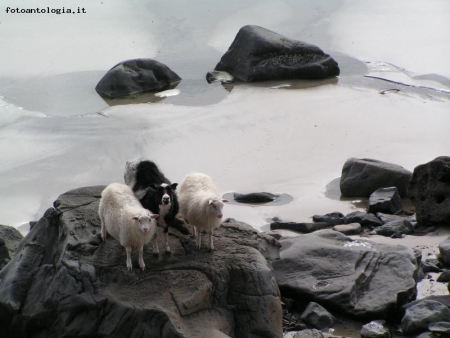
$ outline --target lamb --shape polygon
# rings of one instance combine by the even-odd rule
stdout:
[[[102,192],[98,212],[101,223],[101,236],[104,242],[108,231],[126,250],[127,255],[126,264],[128,271],[132,270],[131,254],[132,246],[137,247],[139,254],[139,266],[144,272],[145,268],[145,264],[143,260],[143,246],[150,242],[156,231],[156,220],[159,214],[153,214],[148,210],[144,208],[134,194],[130,187],[121,183],[112,183],[105,188]]]
[[[189,173],[184,179],[180,186],[179,192],[180,212],[188,221],[193,227],[194,234],[197,238],[196,245],[199,250],[201,247],[201,231],[204,230],[208,234],[209,248],[212,253],[214,249],[212,234],[214,229],[220,225],[223,215],[222,211],[224,204],[229,200],[222,199],[217,189],[212,180],[208,175],[201,173]]]
[[[183,233],[188,233],[188,230],[184,227],[184,222],[176,217],[179,211],[178,199],[175,191],[178,184],[170,182],[159,169],[154,162],[147,160],[138,160],[133,162],[127,162],[126,164],[124,177],[125,183],[129,185],[133,190],[136,196],[140,201],[143,207],[151,211],[160,215],[158,219],[158,225],[164,227],[164,231],[165,251],[169,253],[170,249],[168,238],[168,232],[169,226],[175,227]],[[157,240],[157,235],[156,233],[153,248],[153,253],[158,254],[159,250]]]

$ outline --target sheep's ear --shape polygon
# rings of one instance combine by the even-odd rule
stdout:
[[[211,205],[214,201],[215,200],[210,199],[208,204]]]
[[[176,188],[178,185],[178,183],[173,183],[171,186],[172,189],[175,190],[176,190]]]
[[[159,217],[159,214],[152,214],[151,217],[153,219],[155,219]]]
[[[157,190],[158,189],[157,185],[153,184],[150,184],[150,188],[155,189],[153,190]]]
[[[224,203],[228,203],[230,201],[226,199],[222,199],[223,204]]]
[[[139,219],[139,217],[135,216],[133,216],[132,219],[136,221],[140,220]]]

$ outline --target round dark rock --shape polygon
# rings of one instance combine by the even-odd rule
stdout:
[[[157,92],[173,88],[182,80],[179,76],[165,65],[153,59],[133,59],[119,63],[109,70],[99,82],[95,88],[98,94],[110,98],[116,98],[129,96],[139,94],[145,92]]]
[[[278,195],[273,194],[266,192],[258,192],[254,193],[250,193],[246,194],[234,193],[234,200],[240,203],[256,203],[254,204],[262,203],[266,203],[274,201],[278,196]]]
[[[215,70],[227,72],[239,80],[247,82],[270,80],[295,79],[321,79],[339,75],[340,70],[337,63],[332,57],[325,53],[318,47],[314,45],[299,41],[290,39],[279,34],[259,26],[251,25],[247,25],[240,29],[228,50],[222,57],[219,63],[216,65]]]
[[[439,157],[428,163],[417,166],[414,170],[408,190],[408,195],[415,207],[416,211],[416,217],[419,224],[427,226],[440,225],[450,225],[450,157]]]
[[[314,302],[310,302],[307,307],[301,315],[301,319],[306,323],[319,330],[333,327],[336,320],[332,314],[330,313],[323,307],[319,304]]]

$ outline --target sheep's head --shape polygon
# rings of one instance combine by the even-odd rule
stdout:
[[[175,191],[178,184],[174,183],[170,185],[165,183],[161,183],[163,184],[157,185],[153,184],[149,186],[156,191],[155,196],[155,197],[157,201],[160,205],[170,205],[173,200],[174,192]]]
[[[157,214],[152,214],[148,212],[149,213],[141,214],[143,215],[133,216],[132,218],[137,226],[145,233],[147,233],[150,229],[151,224],[160,216]],[[156,228],[156,222],[152,225]]]
[[[223,210],[224,203],[226,203],[229,201],[225,199],[210,199],[209,202],[210,213],[214,213],[215,216],[220,219],[223,217],[222,208]]]

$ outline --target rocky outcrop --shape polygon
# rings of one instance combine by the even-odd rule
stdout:
[[[336,61],[330,56],[324,53],[319,47],[303,42],[290,39],[267,29],[258,26],[248,25],[240,29],[228,50],[222,57],[220,61],[215,68],[216,71],[224,71],[230,74],[236,79],[247,82],[270,80],[297,79],[321,79],[339,75],[340,70]]]
[[[375,191],[380,188],[389,187],[396,187],[400,196],[406,196],[409,182],[412,176],[411,172],[398,165],[371,159],[362,159],[350,158],[344,164],[340,181],[340,188],[342,196],[353,197],[369,197]]]
[[[0,331],[5,333],[4,337],[148,337],[282,337],[282,314],[280,297],[273,271],[259,250],[264,247],[269,252],[278,250],[277,242],[272,236],[262,235],[251,229],[242,229],[239,224],[229,223],[220,227],[215,234],[215,254],[194,250],[195,245],[192,239],[175,232],[170,234],[169,239],[172,254],[153,256],[149,245],[144,248],[144,258],[147,267],[146,271],[134,270],[130,272],[125,268],[126,252],[110,235],[104,243],[100,237],[100,227],[97,211],[100,194],[104,186],[75,189],[60,196],[21,243],[14,258],[0,273]],[[137,260],[137,253],[132,251],[132,260]]]
[[[145,92],[157,92],[173,88],[182,80],[179,76],[165,65],[153,59],[133,59],[119,63],[110,69],[100,81],[95,88],[98,94],[110,98],[116,98],[136,95]]]
[[[280,290],[284,296],[300,301],[315,301],[330,310],[342,312],[356,317],[372,319],[383,319],[395,312],[398,307],[410,301],[415,297],[416,287],[415,277],[418,268],[417,259],[413,250],[409,248],[397,245],[378,244],[367,241],[355,240],[332,230],[324,230],[314,233],[280,240],[282,247],[280,260],[274,261],[273,265]]]
[[[425,226],[440,225],[450,225],[450,157],[438,157],[432,161],[418,166],[414,170],[413,175],[409,186],[408,195],[415,207],[416,211],[416,216],[418,223]]]

